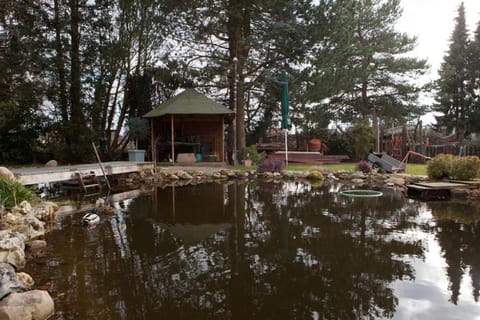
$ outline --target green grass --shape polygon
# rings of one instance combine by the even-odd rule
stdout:
[[[6,209],[10,209],[24,200],[31,201],[37,198],[34,191],[24,186],[18,182],[14,182],[7,179],[3,177],[0,177],[0,202]]]
[[[300,171],[305,171],[310,169],[313,167],[317,168],[320,167],[330,171],[352,170],[356,169],[355,168],[355,163],[340,163],[338,164],[326,164],[320,165],[298,164],[292,164],[288,165],[285,169],[287,170]]]
[[[427,175],[427,165],[425,164],[408,164],[407,162],[406,168],[406,172],[407,174],[416,175]]]
[[[337,171],[346,170],[355,170],[355,163],[340,163],[338,164],[332,164],[316,165],[294,164],[290,165],[285,169],[289,170],[293,170],[304,171],[308,170],[313,167],[321,167],[333,172]],[[427,164],[407,164],[405,173],[413,175],[427,175]]]
[[[309,170],[314,167],[320,167],[333,172],[337,171],[346,170],[355,170],[356,163],[344,162],[345,163],[331,164],[316,165],[306,164],[289,164],[284,170],[301,171],[305,171]],[[427,164],[419,164],[407,163],[405,173],[413,175],[427,175]],[[256,166],[247,167],[239,165],[237,166],[229,166],[230,169],[237,170],[256,170]]]

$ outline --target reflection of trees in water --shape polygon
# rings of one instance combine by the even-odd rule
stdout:
[[[358,199],[344,198],[328,191],[328,187],[312,188],[307,184],[278,184],[265,190],[260,182],[244,185],[232,185],[228,187],[229,197],[228,209],[236,218],[229,234],[217,234],[196,246],[179,249],[164,256],[145,270],[146,282],[150,286],[146,292],[157,304],[156,312],[160,315],[167,315],[174,311],[186,317],[246,319],[275,319],[310,318],[314,314],[320,318],[355,319],[365,317],[392,317],[398,302],[389,285],[395,279],[414,278],[411,266],[395,257],[403,255],[422,255],[422,248],[419,242],[398,241],[396,235],[412,225],[412,218],[418,212],[404,209],[402,199],[397,197],[382,199]]]
[[[290,217],[289,238],[289,253],[287,257],[283,257],[279,254],[280,240],[282,236],[281,210],[271,203],[269,191],[258,190],[256,201],[263,204],[264,210],[255,220],[268,225],[263,228],[271,231],[271,236],[265,240],[264,235],[253,236],[249,239],[260,239],[264,248],[260,259],[248,257],[248,247],[261,247],[256,244],[250,245],[246,243],[247,259],[251,259],[255,272],[256,281],[250,285],[253,291],[263,287],[269,294],[262,294],[261,290],[255,300],[260,313],[264,304],[279,311],[279,317],[307,317],[315,313],[321,318],[357,318],[375,316],[389,317],[393,316],[397,300],[389,286],[393,280],[405,278],[413,278],[413,271],[410,265],[394,257],[406,254],[413,255],[422,255],[423,249],[420,242],[414,241],[408,242],[398,240],[396,235],[412,225],[413,217],[418,214],[415,210],[405,210],[403,200],[399,197],[389,197],[372,199],[346,198],[327,190],[331,187],[310,188],[307,184],[295,187],[303,192],[287,195],[287,206]],[[284,309],[272,307],[276,302],[284,306]]]
[[[450,302],[457,304],[463,275],[468,271],[473,289],[472,295],[477,303],[479,301],[480,289],[480,246],[478,245],[480,237],[480,209],[465,203],[444,202],[438,203],[433,202],[429,204],[432,214],[436,220],[437,239],[442,249],[443,255],[447,264],[447,275],[450,281],[449,288],[451,292]]]
[[[414,278],[411,266],[399,259],[403,255],[422,255],[423,248],[419,242],[400,239],[399,235],[414,224],[415,210],[407,210],[402,199],[393,193],[378,199],[355,199],[340,197],[336,191],[338,186],[315,187],[299,182],[270,184],[259,182],[239,182],[226,187],[227,196],[217,197],[207,190],[211,201],[222,202],[225,208],[205,214],[214,221],[222,219],[227,212],[233,228],[215,234],[200,243],[189,247],[185,246],[160,224],[165,219],[172,220],[168,201],[173,197],[172,192],[156,197],[140,197],[131,203],[127,213],[119,219],[98,226],[94,229],[72,228],[51,235],[50,243],[64,243],[68,247],[62,257],[64,267],[48,270],[58,279],[69,278],[53,294],[66,290],[67,294],[62,299],[64,318],[139,319],[165,318],[218,319],[300,319],[316,317],[323,319],[350,319],[393,316],[398,301],[389,286],[393,280]],[[188,219],[177,205],[175,219]],[[195,188],[196,197],[201,198],[201,188]],[[188,201],[186,192],[180,201]],[[167,211],[169,216],[162,216]]]

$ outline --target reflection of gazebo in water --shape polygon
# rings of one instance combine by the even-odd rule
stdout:
[[[174,225],[161,224],[162,227],[169,230],[176,239],[182,240],[183,244],[188,246],[197,244],[201,242],[216,233],[229,230],[232,226],[232,223],[212,224],[205,223],[197,225],[187,224],[172,224]]]
[[[223,231],[228,231],[232,226],[232,213],[230,208],[225,202],[226,198],[230,199],[232,195],[229,195],[227,189],[226,191],[223,184],[201,184],[194,186],[188,186],[177,188],[173,186],[163,189],[158,186],[155,190],[153,201],[153,207],[155,216],[154,220],[158,222],[161,227],[169,230],[173,237],[181,241],[185,245],[191,245],[199,243],[214,234]]]
[[[154,109],[143,116],[150,119],[152,155],[152,161],[167,161],[171,158],[174,162],[179,161],[193,162],[198,161],[217,161],[224,162],[224,124],[233,120],[234,112],[199,93],[192,89],[188,89]]]

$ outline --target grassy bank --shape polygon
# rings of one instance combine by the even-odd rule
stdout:
[[[407,164],[405,173],[415,175],[427,175],[427,168],[426,164]],[[319,166],[331,171],[350,170],[354,170],[356,163],[340,163],[338,164],[326,164]],[[298,164],[291,164],[285,169],[290,170],[294,170],[303,171],[308,170],[313,167],[312,165]],[[318,165],[313,166],[318,168]]]
[[[31,201],[37,199],[37,198],[33,190],[30,189],[17,182],[12,181],[4,177],[0,177],[0,204],[4,206],[6,209],[10,209],[15,206],[19,204],[23,200]]]

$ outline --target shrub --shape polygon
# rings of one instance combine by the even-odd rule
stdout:
[[[257,170],[259,173],[270,172],[280,172],[283,170],[284,166],[284,162],[283,160],[270,158],[268,156],[266,157],[261,159],[258,165]]]
[[[469,180],[478,176],[480,172],[480,159],[476,156],[459,157],[451,155],[442,154],[438,155],[428,162],[427,169],[428,177],[432,179],[440,179],[448,177],[453,179],[462,180]]]
[[[256,148],[256,145],[251,145],[246,148],[246,153],[250,154],[249,155],[250,160],[252,160],[252,162],[256,164],[259,163],[260,158],[260,154],[258,152]]]
[[[356,170],[361,171],[366,174],[371,172],[372,170],[372,166],[371,162],[364,160],[360,160],[356,165]]]
[[[319,181],[323,181],[324,179],[323,173],[318,170],[313,170],[309,172],[307,176],[307,179],[312,180]]]
[[[353,157],[358,160],[365,158],[365,155],[369,153],[373,146],[375,140],[373,130],[366,124],[362,122],[356,122],[353,127],[351,132],[353,137]]]
[[[330,136],[325,142],[329,151],[329,154],[340,155],[346,154],[347,155],[352,158],[353,158],[352,144],[349,140],[347,136],[342,135],[338,134],[333,134],[335,135]]]
[[[24,186],[20,182],[12,181],[3,177],[0,177],[0,202],[6,209],[10,209],[24,200],[29,201],[36,199],[36,195],[34,191]]]
[[[478,176],[480,168],[480,159],[476,156],[467,156],[465,157],[457,157],[454,162],[454,164],[451,168],[450,177],[457,180],[469,180],[474,178]]]
[[[447,154],[439,154],[429,161],[427,165],[427,174],[429,178],[434,179],[441,179],[450,176],[451,168],[453,164],[455,156]]]

